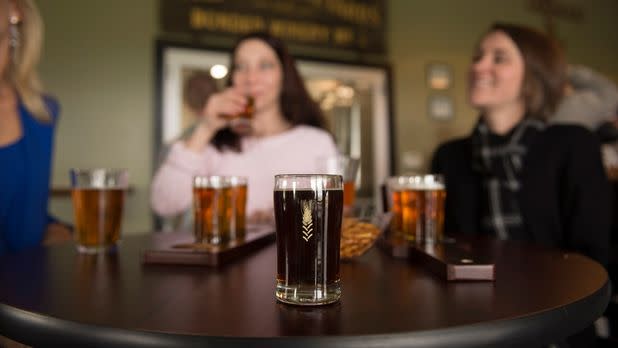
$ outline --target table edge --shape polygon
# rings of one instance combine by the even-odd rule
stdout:
[[[610,300],[611,286],[607,278],[603,286],[590,295],[567,305],[514,319],[500,320],[441,329],[377,335],[333,336],[236,337],[201,336],[196,335],[121,329],[80,323],[46,316],[0,303],[0,334],[22,343],[34,346],[79,345],[115,346],[130,347],[194,347],[207,345],[240,348],[264,346],[275,347],[291,346],[300,347],[356,347],[386,345],[390,347],[444,347],[448,346],[469,347],[518,346],[524,344],[545,344],[562,339],[569,334],[580,331],[602,315]]]

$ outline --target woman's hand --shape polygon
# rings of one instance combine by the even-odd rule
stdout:
[[[198,152],[202,151],[215,134],[221,129],[229,125],[230,120],[235,116],[243,112],[247,103],[247,97],[236,88],[230,87],[223,91],[212,95],[207,101],[200,118],[201,122],[195,131],[185,143],[188,148]]]
[[[73,240],[73,238],[70,229],[64,225],[59,223],[50,223],[47,227],[42,243],[44,245],[48,245],[65,243],[69,241]]]

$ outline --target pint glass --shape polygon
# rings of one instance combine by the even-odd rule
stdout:
[[[396,177],[389,179],[389,189],[391,193],[393,216],[391,226],[394,232],[404,236],[408,241],[418,243],[431,243],[443,241],[444,219],[444,207],[446,196],[445,184],[441,175],[414,175]]]
[[[339,253],[343,202],[343,181],[340,175],[276,175],[275,179],[274,202],[276,225],[277,259],[276,298],[281,302],[300,305],[320,305],[338,301],[340,297]]]
[[[194,209],[194,234],[196,243],[222,244],[232,240],[244,238],[246,228],[245,224],[247,189],[247,178],[236,176],[196,176],[193,183]]]
[[[75,226],[75,238],[79,252],[94,253],[107,250],[114,247],[120,239],[123,209],[126,191],[128,187],[128,173],[126,169],[70,169],[70,175],[72,190],[72,200],[74,208]]]

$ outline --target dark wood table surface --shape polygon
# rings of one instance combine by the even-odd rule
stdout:
[[[300,307],[281,304],[274,299],[276,250],[274,243],[223,267],[155,265],[142,265],[141,253],[151,243],[152,235],[126,236],[117,253],[95,256],[78,254],[71,244],[42,248],[0,257],[0,334],[33,346],[204,347],[220,346],[235,347],[310,347],[442,347],[529,346],[534,343],[547,343],[581,330],[601,315],[609,300],[610,288],[606,271],[597,263],[579,254],[559,252],[512,242],[476,241],[474,247],[488,252],[496,261],[496,282],[446,282],[407,260],[393,258],[376,247],[356,260],[341,264],[342,298],[338,304],[320,307]]]

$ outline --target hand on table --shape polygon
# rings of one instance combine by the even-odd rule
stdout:
[[[73,240],[72,234],[69,228],[63,224],[57,223],[50,223],[47,227],[42,243],[44,245],[48,245],[65,243]]]

